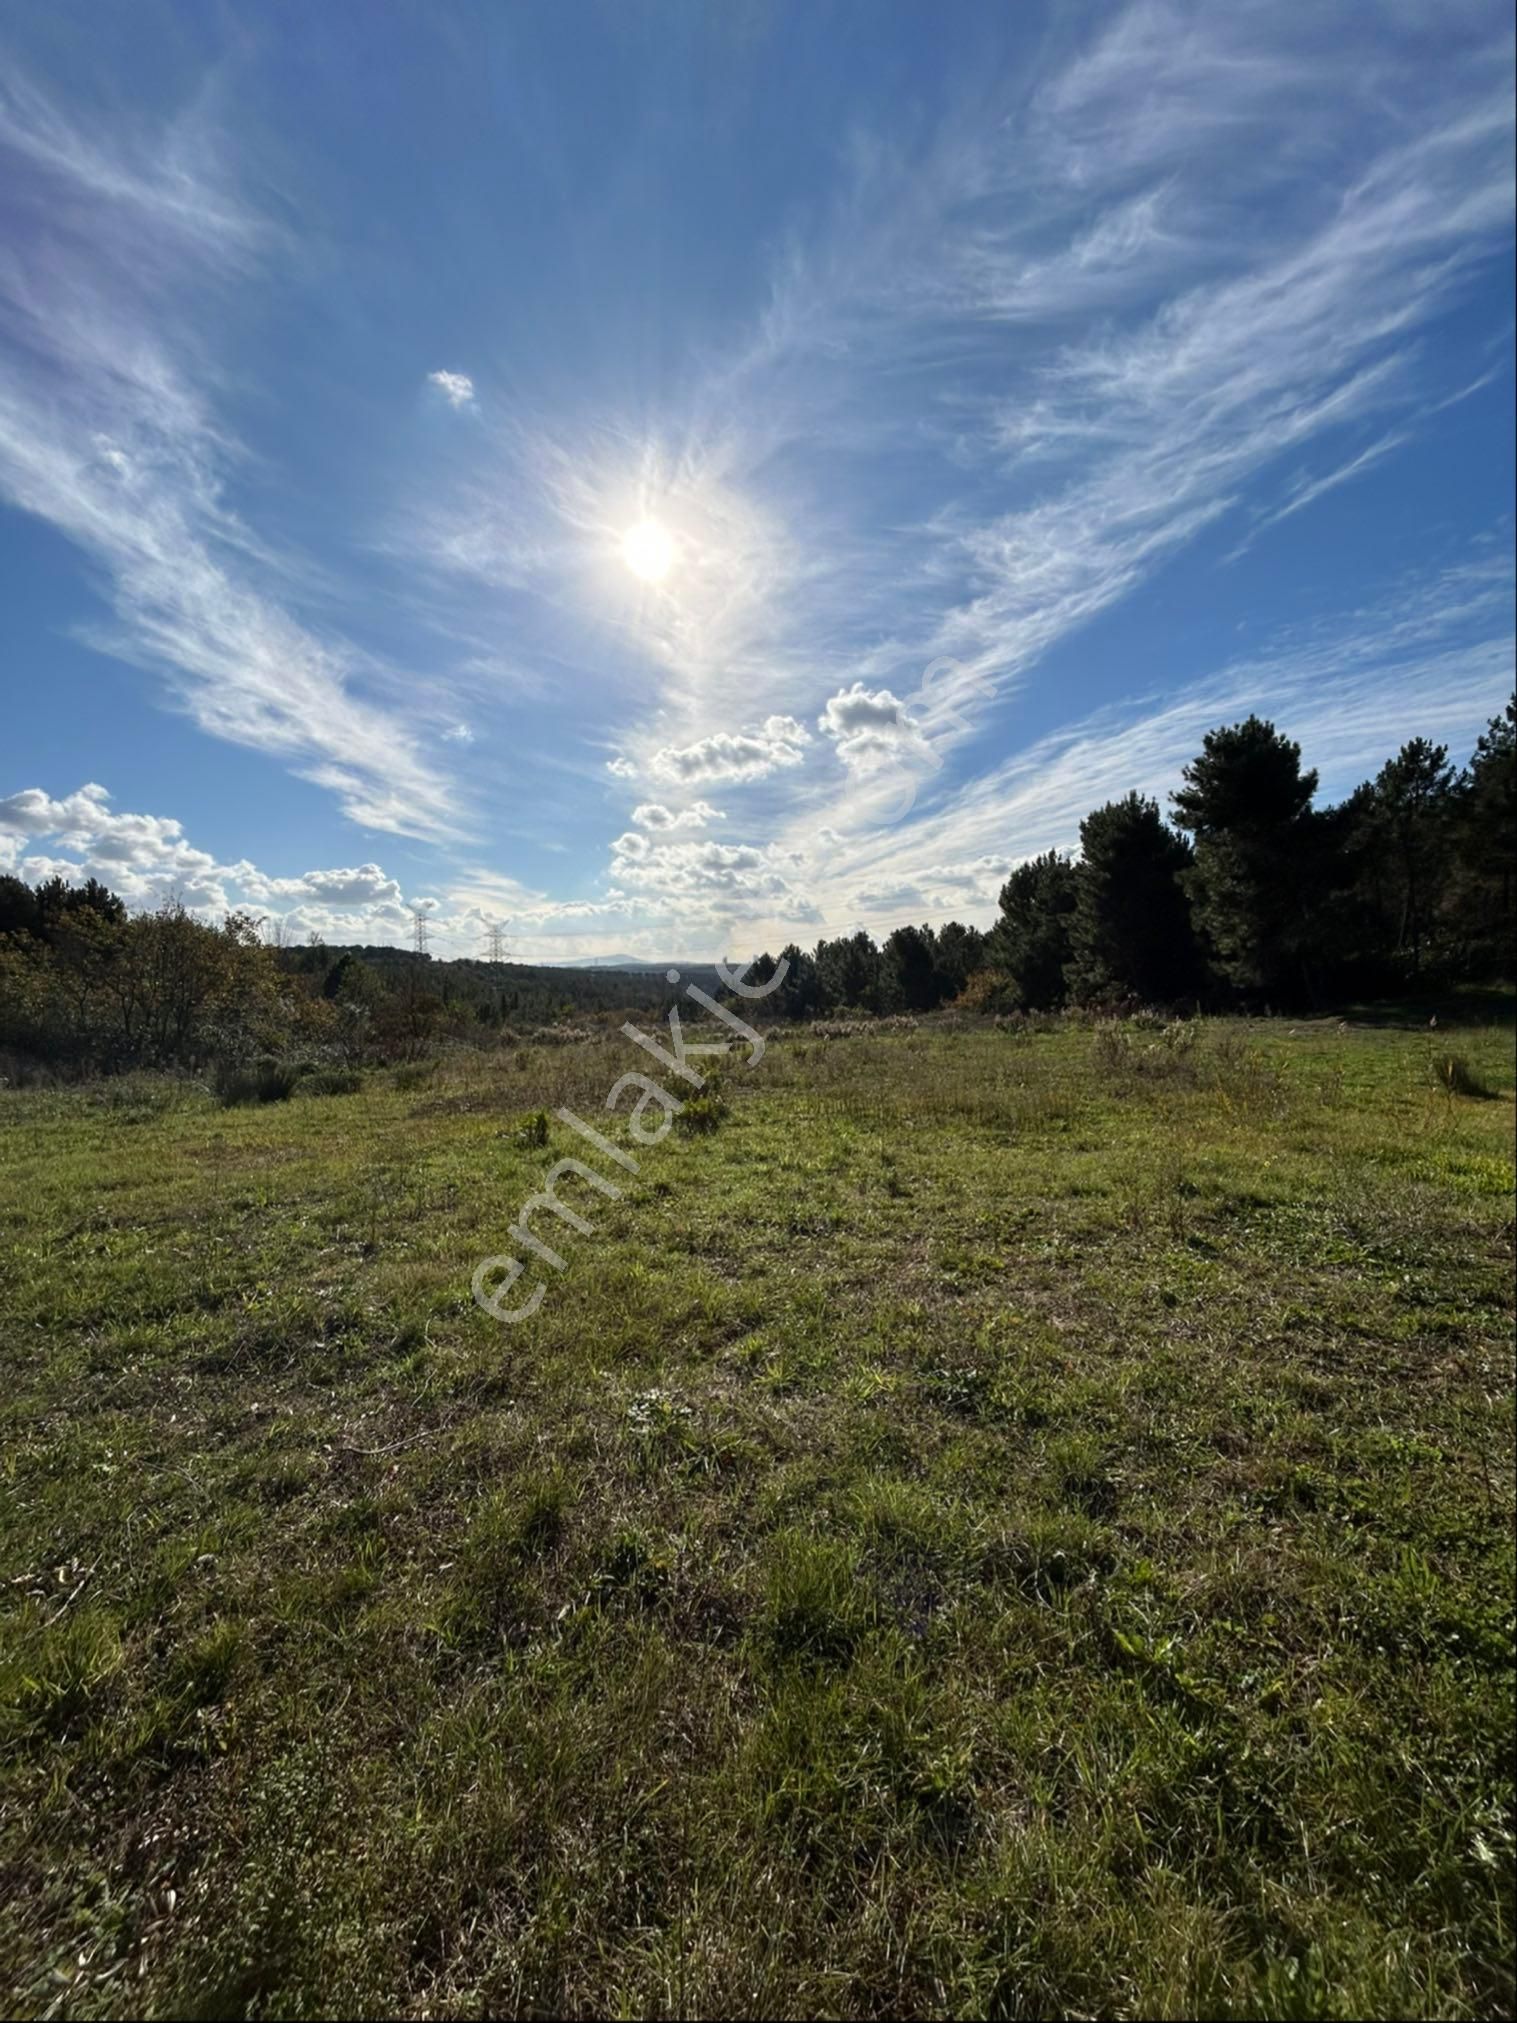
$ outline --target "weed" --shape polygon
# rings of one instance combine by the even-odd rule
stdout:
[[[787,1530],[771,1540],[766,1557],[764,1600],[757,1634],[776,1659],[828,1664],[848,1659],[873,1616],[868,1588],[861,1583],[856,1557],[842,1542]]]
[[[1481,1079],[1464,1053],[1444,1048],[1432,1050],[1428,1059],[1428,1072],[1433,1084],[1449,1095],[1481,1100],[1491,1100],[1494,1093]]]

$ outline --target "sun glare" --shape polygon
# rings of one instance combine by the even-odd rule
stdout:
[[[674,559],[674,544],[667,530],[656,521],[650,519],[639,522],[624,534],[621,546],[623,559],[630,570],[644,581],[657,582],[666,575]]]

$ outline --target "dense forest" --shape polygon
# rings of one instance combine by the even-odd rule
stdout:
[[[1316,809],[1317,773],[1303,767],[1300,747],[1258,717],[1208,733],[1165,814],[1137,792],[1092,811],[1081,824],[1079,857],[1048,853],[1020,863],[1004,884],[994,925],[901,925],[879,944],[866,932],[760,956],[749,981],[768,981],[783,958],[785,976],[765,1005],[769,1018],[926,1011],[950,1003],[981,1012],[1140,1004],[1300,1008],[1397,991],[1420,982],[1509,975],[1517,908],[1512,842],[1517,828],[1517,699],[1490,724],[1462,769],[1441,745],[1414,738],[1341,804]],[[247,914],[208,926],[174,903],[135,916],[103,885],[1,878],[0,898],[0,1073],[88,1072],[136,1066],[206,1068],[234,1077],[244,1062],[280,1059],[350,1071],[367,1060],[412,1058],[447,1040],[488,1044],[589,1015],[663,1008],[676,994],[660,970],[565,969],[476,960],[440,961],[393,948],[270,947]],[[715,990],[714,973],[693,971],[693,979]]]

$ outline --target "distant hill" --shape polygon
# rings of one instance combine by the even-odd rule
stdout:
[[[482,1018],[515,1023],[545,1023],[577,1012],[648,1011],[674,1004],[689,981],[715,992],[721,985],[711,964],[675,965],[629,957],[588,959],[581,964],[494,962],[479,958],[439,958],[388,945],[324,945],[281,951],[282,966],[298,974],[324,977],[346,956],[363,961],[390,988],[402,987],[408,974],[424,980],[420,987],[447,1005],[472,1004]],[[669,966],[681,967],[681,983],[670,986],[665,975]]]
[[[695,969],[710,970],[710,963],[697,964],[681,959],[664,959],[652,960],[623,955],[610,955],[553,962],[549,966],[556,968],[611,970],[635,973],[650,972],[666,972],[671,967],[679,969],[683,975]]]

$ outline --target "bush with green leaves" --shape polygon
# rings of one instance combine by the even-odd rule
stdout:
[[[362,1071],[353,1067],[325,1067],[317,1069],[301,1077],[299,1088],[302,1096],[340,1096],[358,1093],[365,1085]]]
[[[280,1060],[272,1056],[263,1056],[251,1063],[220,1063],[213,1076],[213,1090],[222,1108],[287,1101],[293,1094],[303,1072],[300,1064]]]
[[[716,1131],[727,1115],[729,1106],[724,1092],[719,1082],[708,1082],[705,1092],[686,1101],[675,1119],[677,1129],[686,1136],[704,1135]]]
[[[540,1109],[528,1114],[516,1135],[518,1143],[532,1149],[539,1149],[547,1145],[549,1136],[549,1120],[546,1112]]]

